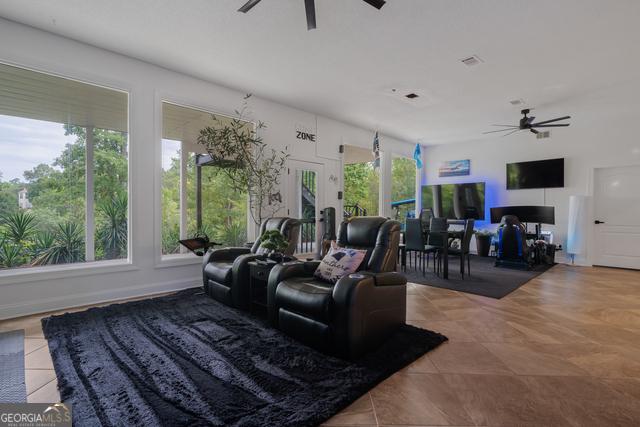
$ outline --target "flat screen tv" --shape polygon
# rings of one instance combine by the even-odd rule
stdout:
[[[422,209],[433,209],[433,212],[436,217],[445,217],[449,219],[470,219],[485,220],[485,182],[478,183],[444,184],[422,186]]]
[[[514,163],[507,164],[506,169],[507,190],[520,189],[551,188],[564,187],[564,158],[553,159]]]

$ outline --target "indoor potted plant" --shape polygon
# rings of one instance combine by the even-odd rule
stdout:
[[[491,245],[491,241],[494,234],[494,232],[487,230],[478,230],[475,232],[477,255],[480,256],[485,257],[489,256],[490,249]]]
[[[265,232],[264,232],[261,238],[261,247],[268,250],[269,252],[267,255],[268,258],[277,262],[283,261],[285,257],[282,252],[287,248],[289,244],[284,235],[280,232],[276,230],[270,230]]]
[[[212,115],[213,124],[200,130],[197,143],[204,146],[213,163],[220,166],[219,171],[228,177],[234,190],[248,193],[249,211],[256,227],[260,226],[265,218],[271,217],[281,208],[282,198],[280,191],[281,180],[283,172],[287,170],[286,166],[289,156],[286,152],[273,149],[262,139],[261,131],[267,127],[264,122],[259,121],[254,125],[251,121],[248,101],[252,94],[245,95],[242,108],[235,111],[236,117],[232,119]]]

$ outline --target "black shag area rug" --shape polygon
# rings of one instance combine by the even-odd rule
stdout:
[[[119,304],[46,318],[42,322],[57,376],[62,401],[72,405],[74,425],[215,426],[315,426],[325,421],[383,380],[446,340],[443,335],[406,325],[376,351],[355,362],[349,362],[314,351],[266,325],[263,321],[218,303],[206,296],[197,288],[162,297]]]
[[[407,258],[407,270],[405,274],[409,282],[441,288],[484,296],[499,299],[509,294],[552,267],[552,265],[537,264],[532,270],[520,270],[502,267],[495,267],[495,257],[481,257],[471,255],[471,273],[469,277],[465,266],[465,275],[463,279],[460,273],[460,262],[458,256],[449,256],[449,277],[447,281],[433,272],[433,256],[428,267],[423,277],[422,270],[418,271],[413,264],[410,268]]]

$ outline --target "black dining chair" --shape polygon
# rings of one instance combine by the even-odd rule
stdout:
[[[475,219],[467,219],[465,223],[463,235],[460,244],[460,248],[449,248],[447,252],[451,255],[458,255],[460,259],[460,270],[463,280],[465,275],[464,271],[465,257],[467,264],[468,274],[470,277],[470,240],[474,233],[474,227]]]
[[[424,235],[422,231],[421,223],[419,219],[409,218],[406,220],[405,233],[405,240],[407,256],[409,260],[409,264],[411,267],[411,255],[413,252],[414,265],[417,270],[419,268],[420,264],[424,262],[423,258],[425,247]]]
[[[422,209],[420,213],[419,218],[421,222],[423,233],[425,236],[425,242],[426,240],[429,232],[430,222],[431,218],[434,217],[433,211],[432,207],[427,209]]]
[[[435,253],[440,249],[436,247],[427,245],[427,238],[424,232],[422,221],[419,219],[406,219],[406,233],[405,235],[407,239],[406,249],[408,253],[414,252],[414,262],[416,270],[421,269],[424,276],[429,265],[430,255],[431,253]],[[434,256],[434,264],[435,262],[435,254]]]
[[[448,230],[447,218],[442,218],[432,217],[430,220],[429,232],[425,249],[431,252],[434,252],[434,271],[439,275],[441,260],[441,252],[445,245],[448,245],[448,237],[443,232]]]

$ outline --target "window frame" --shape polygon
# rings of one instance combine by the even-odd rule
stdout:
[[[240,119],[252,125],[255,132],[258,128],[257,121],[253,119],[241,118],[235,113],[222,111],[218,106],[206,105],[169,93],[156,90],[154,108],[155,125],[154,170],[154,193],[155,197],[154,210],[154,250],[155,268],[159,269],[200,264],[202,258],[190,252],[164,255],[162,251],[162,172],[163,104],[167,103],[180,107],[189,108],[210,114],[233,119]],[[247,203],[246,219],[247,223],[247,240],[255,238],[255,228],[249,210],[251,205]]]
[[[125,94],[127,98],[127,206],[127,258],[113,260],[87,261],[75,263],[0,270],[0,286],[27,282],[48,280],[67,277],[75,277],[126,271],[131,271],[140,269],[134,263],[132,239],[133,234],[132,181],[132,143],[134,139],[131,131],[132,87],[124,82],[105,77],[106,76],[80,72],[76,69],[42,64],[33,65],[2,58],[0,64],[32,72],[43,74],[77,83],[96,87]],[[92,210],[95,210],[94,197],[89,198],[85,193],[85,207],[89,205],[88,201],[91,200]],[[95,243],[95,221],[93,227],[93,238]],[[85,235],[87,230],[87,222],[84,225]]]
[[[389,183],[390,183],[389,192],[391,202],[393,202],[393,160],[396,158],[401,158],[413,161],[414,163],[414,212],[417,218],[419,214],[418,201],[418,197],[417,197],[421,187],[418,183],[419,181],[419,169],[415,163],[415,159],[410,155],[402,153],[396,152],[390,152]],[[393,208],[389,205],[389,209],[393,212]]]

